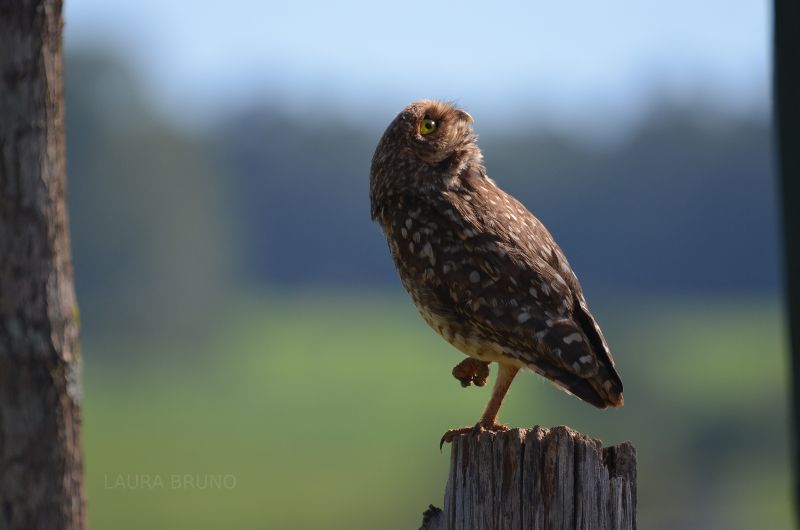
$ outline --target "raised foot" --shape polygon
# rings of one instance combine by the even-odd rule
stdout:
[[[487,432],[501,432],[510,429],[507,425],[496,423],[486,426],[479,423],[473,426],[469,426],[456,429],[452,429],[445,432],[440,441],[440,451],[445,443],[451,443],[455,437],[464,434]]]
[[[468,357],[455,366],[452,371],[452,375],[461,382],[462,387],[467,387],[473,384],[480,387],[485,386],[489,373],[489,363]]]

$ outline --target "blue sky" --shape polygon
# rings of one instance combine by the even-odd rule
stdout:
[[[496,125],[509,120],[536,120],[568,127],[589,122],[601,128],[629,121],[659,95],[679,100],[702,97],[712,105],[744,111],[764,107],[769,95],[770,3],[749,0],[595,1],[461,2],[324,2],[317,0],[277,3],[248,0],[138,1],[66,0],[67,47],[100,46],[116,51],[142,73],[149,91],[162,108],[186,121],[201,121],[258,99],[275,101],[296,113],[332,112],[357,121],[361,116],[390,115],[412,100],[427,96],[458,101],[480,120]]]

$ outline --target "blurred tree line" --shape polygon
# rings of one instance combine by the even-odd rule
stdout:
[[[301,119],[266,103],[224,118],[206,130],[188,132],[156,112],[136,75],[114,56],[81,52],[68,55],[66,67],[70,204],[77,285],[87,332],[123,322],[127,332],[195,325],[214,317],[230,288],[356,287],[367,288],[397,287],[381,232],[369,220],[368,177],[371,155],[379,136],[397,108],[361,126],[340,120],[323,111]],[[778,286],[776,216],[770,131],[767,117],[723,114],[698,101],[692,104],[659,103],[625,138],[602,147],[532,125],[529,130],[486,130],[478,129],[490,175],[520,199],[550,227],[589,291],[695,294],[774,294]]]

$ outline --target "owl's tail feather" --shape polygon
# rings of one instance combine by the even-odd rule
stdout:
[[[622,381],[616,371],[606,344],[593,320],[584,323],[566,319],[555,322],[551,322],[546,330],[538,335],[541,341],[539,352],[547,354],[546,358],[537,360],[544,366],[545,376],[570,393],[600,408],[623,406]]]
[[[621,407],[624,402],[621,383],[618,376],[609,372],[614,371],[613,367],[601,365],[597,373],[589,378],[583,378],[551,365],[544,367],[537,367],[533,370],[543,375],[559,388],[598,408]]]
[[[623,390],[621,380],[613,367],[608,365],[601,365],[597,375],[588,380],[593,389],[603,398],[606,407],[621,407],[624,403]]]
[[[598,372],[587,379],[594,391],[602,397],[605,404],[602,408],[609,407],[619,407],[624,404],[623,391],[623,384],[615,368],[613,358],[600,328],[582,297],[575,299],[575,316],[576,321],[591,344],[594,355],[598,362]]]

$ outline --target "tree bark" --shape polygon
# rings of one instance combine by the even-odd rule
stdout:
[[[520,529],[555,530],[589,529],[596,530],[636,530],[636,456],[634,447],[628,442],[604,449],[601,442],[564,427],[547,429],[536,427],[528,430],[516,429],[498,433],[472,433],[455,438],[452,445],[450,471],[445,493],[443,510],[430,506],[423,516],[422,530],[516,530]]]
[[[784,276],[789,327],[790,355],[792,374],[792,401],[794,440],[794,489],[796,517],[800,520],[800,33],[800,4],[795,0],[776,0],[774,4],[774,76],[775,106],[774,117],[777,125],[778,165],[782,204],[785,269]]]
[[[81,530],[85,525],[80,426],[80,357],[77,338],[77,308],[74,292],[66,207],[65,147],[62,72],[62,2],[55,0],[0,0],[0,529]]]

